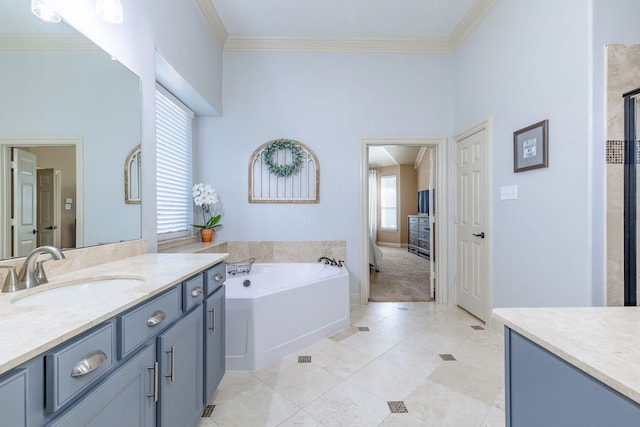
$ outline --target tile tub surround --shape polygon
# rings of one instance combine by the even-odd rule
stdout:
[[[326,256],[338,260],[347,261],[346,254],[346,241],[339,240],[335,241],[229,241],[210,244],[190,241],[185,244],[159,248],[159,252],[183,252],[214,253],[223,252],[229,254],[228,262],[239,261],[253,257],[257,263],[310,262],[316,262],[320,256]]]
[[[587,307],[585,308],[501,308],[493,310],[493,319],[505,325],[635,402],[640,403],[640,359],[637,352],[640,347],[640,335],[637,330],[640,323],[640,309],[636,307]]]
[[[100,300],[91,300],[73,306],[63,305],[20,307],[10,303],[23,292],[33,292],[29,289],[12,293],[0,293],[0,374],[5,372],[56,346],[61,343],[179,283],[193,275],[225,259],[228,254],[141,254],[57,275],[53,273],[49,275],[49,284],[41,285],[42,288],[55,287],[65,283],[99,277],[140,277],[145,280],[131,290],[116,293]]]

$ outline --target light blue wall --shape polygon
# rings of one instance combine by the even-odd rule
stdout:
[[[360,225],[361,139],[367,137],[385,137],[446,136],[452,133],[451,55],[429,55],[289,53],[224,53],[224,116],[200,121],[197,165],[201,179],[215,187],[220,193],[225,206],[224,227],[219,233],[221,240],[346,240],[351,278],[351,293],[359,293],[360,247]],[[288,138],[301,141],[316,153],[320,164],[320,204],[248,204],[248,165],[251,154],[262,144],[274,138]]]
[[[590,98],[592,88],[590,80],[589,7],[585,0],[523,0],[517,2],[500,0],[486,18],[455,54],[455,131],[460,132],[487,118],[492,118],[492,154],[491,158],[493,229],[492,277],[493,307],[520,306],[586,306],[591,304],[591,284],[590,197],[592,191],[589,174],[590,154],[593,148],[589,128],[591,119]],[[513,132],[544,119],[549,119],[549,167],[517,174],[513,173]],[[518,200],[499,201],[500,186],[518,185]]]
[[[132,19],[117,27],[98,22],[90,5],[70,4],[61,0],[48,0],[73,24],[142,77],[143,105],[144,194],[155,194],[154,106],[153,99],[156,48],[184,79],[183,83],[201,95],[216,112],[224,103],[224,117],[200,119],[197,168],[200,180],[213,184],[220,192],[227,208],[221,238],[242,240],[347,239],[352,272],[351,292],[359,291],[359,231],[360,141],[365,136],[451,136],[491,116],[493,127],[492,185],[493,205],[493,306],[536,305],[600,305],[603,300],[604,279],[603,84],[602,45],[609,42],[635,43],[638,37],[633,25],[639,6],[637,0],[500,1],[454,55],[385,55],[274,53],[227,53],[223,56],[220,47],[205,30],[190,1],[188,10],[178,13],[173,2],[126,2]],[[257,146],[278,136],[302,140],[318,154],[321,166],[321,201],[319,205],[250,205],[247,201],[247,169],[249,157]],[[512,172],[512,132],[544,118],[550,119],[550,168],[518,174]],[[155,201],[147,196],[143,205],[143,234],[155,248]],[[499,186],[518,184],[519,200],[511,202],[498,201]]]

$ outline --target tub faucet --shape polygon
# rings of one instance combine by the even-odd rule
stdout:
[[[46,276],[42,267],[42,262],[37,262],[38,256],[42,254],[48,254],[52,257],[49,259],[60,260],[65,258],[65,257],[61,250],[52,246],[42,246],[36,248],[28,254],[18,277],[19,285],[23,284],[26,289],[34,287],[47,282]]]
[[[339,264],[334,260],[334,259],[323,256],[319,258],[318,258],[317,262],[322,262],[323,260],[325,261],[324,263],[326,264],[335,266]]]
[[[322,257],[318,258],[318,262],[322,262],[323,259],[324,261],[324,263],[327,264],[332,265],[336,265],[340,267],[342,267],[342,261],[340,261],[340,265],[335,259],[324,256],[320,256]]]

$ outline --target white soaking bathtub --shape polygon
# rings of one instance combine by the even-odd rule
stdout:
[[[279,359],[349,326],[349,274],[346,268],[317,263],[275,263],[271,264],[254,264],[249,274],[228,275],[225,283],[226,301],[225,337],[227,370],[258,370]],[[249,286],[242,285],[248,280]]]

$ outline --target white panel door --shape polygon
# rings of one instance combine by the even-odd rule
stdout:
[[[60,208],[61,204],[60,183],[60,172],[53,169],[39,169],[37,172],[37,208],[37,213],[38,245],[43,247],[43,245],[60,247],[60,222],[61,212]]]
[[[36,179],[36,170],[37,160],[36,155],[24,150],[12,148],[13,168],[13,204],[14,208],[13,223],[14,227],[13,236],[13,256],[25,256],[37,247],[37,202]]]
[[[486,230],[488,221],[487,214],[487,135],[487,130],[483,128],[477,132],[471,134],[456,142],[456,206],[454,219],[456,252],[455,257],[456,266],[454,279],[457,293],[457,304],[483,321],[487,321],[488,277],[488,266]]]

